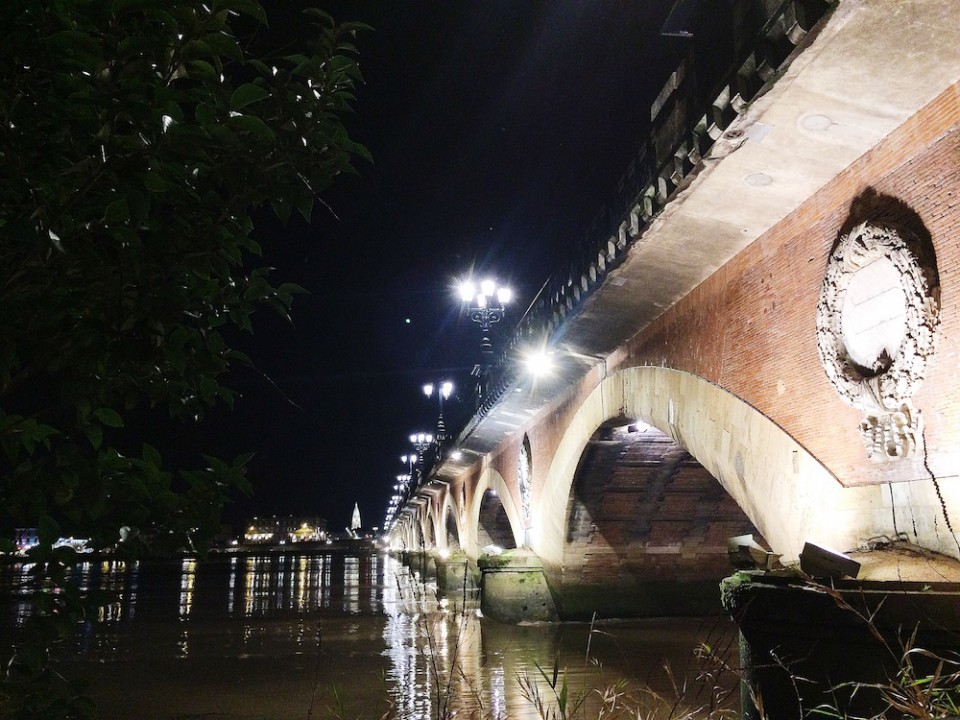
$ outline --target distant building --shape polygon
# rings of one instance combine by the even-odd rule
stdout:
[[[29,549],[39,544],[39,536],[37,528],[17,528],[14,532],[14,542],[17,553],[22,554],[26,553]],[[83,538],[76,538],[72,537],[59,537],[52,547],[57,548],[66,546],[70,547],[77,552],[92,552],[92,549],[88,548],[89,539]]]
[[[264,518],[254,517],[247,524],[244,534],[245,543],[262,544],[278,544],[325,541],[327,537],[326,530],[326,519],[314,516],[273,516]]]
[[[17,528],[14,532],[14,541],[17,552],[23,553],[39,543],[38,529],[34,528]]]

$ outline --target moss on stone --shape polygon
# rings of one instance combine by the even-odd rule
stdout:
[[[753,582],[754,576],[750,573],[743,571],[737,571],[732,575],[725,578],[720,582],[720,588],[721,602],[724,609],[728,611],[734,610],[737,604],[738,597],[744,586]]]

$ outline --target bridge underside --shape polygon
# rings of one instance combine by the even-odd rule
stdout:
[[[562,617],[590,617],[596,611],[600,617],[694,614],[720,610],[718,582],[731,572],[726,543],[728,537],[750,533],[758,537],[756,528],[714,477],[671,438],[653,427],[635,423],[621,426],[605,425],[594,434],[581,457],[567,507],[566,536],[560,576],[551,578]]]
[[[489,488],[482,497],[477,526],[478,544],[481,553],[490,554],[505,549],[510,549],[516,547],[514,536],[507,513],[496,491]]]

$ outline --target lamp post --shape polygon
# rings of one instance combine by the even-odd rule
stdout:
[[[432,434],[419,432],[411,434],[409,439],[416,452],[401,456],[401,461],[409,463],[411,480],[410,485],[411,489],[419,486],[423,476],[423,469],[424,453],[433,442],[434,438]]]
[[[501,286],[494,280],[489,278],[483,280],[478,284],[471,280],[464,281],[460,286],[459,290],[461,299],[471,320],[479,324],[482,332],[481,351],[484,365],[489,365],[492,354],[492,344],[490,338],[491,327],[504,318],[506,305],[512,300],[512,292],[509,287]]]
[[[420,433],[414,433],[409,436],[409,439],[411,443],[417,451],[417,453],[415,457],[417,461],[422,463],[424,451],[433,443],[434,437],[431,433]]]
[[[429,398],[436,392],[438,398],[439,408],[439,412],[437,424],[437,443],[441,445],[446,438],[446,432],[443,414],[443,403],[445,399],[448,399],[453,389],[453,383],[448,380],[439,382],[436,386],[434,383],[427,383],[423,385],[423,392]]]
[[[408,466],[409,471],[405,477],[403,493],[404,495],[404,503],[409,497],[410,491],[415,482],[414,480],[415,476],[414,471],[418,458],[416,454],[411,453],[400,456],[400,460]]]

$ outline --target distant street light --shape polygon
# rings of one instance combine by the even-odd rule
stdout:
[[[410,434],[409,439],[417,451],[416,457],[418,461],[422,461],[425,450],[433,443],[434,437],[431,433],[419,433]]]
[[[437,395],[439,404],[439,412],[437,424],[437,438],[438,444],[442,444],[446,437],[446,432],[443,414],[443,401],[449,397],[454,387],[451,381],[447,380],[439,383],[436,386],[432,383],[427,383],[423,385],[423,392],[428,398],[433,396],[435,390]]]

